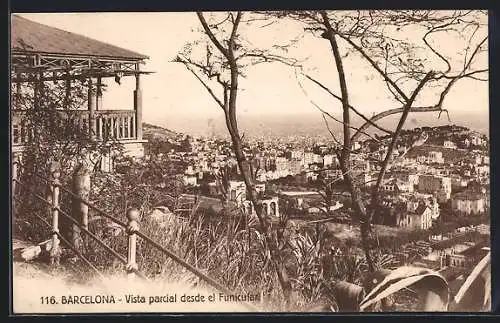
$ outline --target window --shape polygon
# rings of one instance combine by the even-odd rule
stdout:
[[[276,204],[275,202],[271,202],[270,207],[270,215],[276,215]]]
[[[268,215],[269,214],[268,211],[268,205],[265,203],[262,204],[263,209],[262,211],[264,215]]]
[[[13,125],[13,142],[16,143],[20,142],[19,126],[17,125]]]
[[[253,207],[251,202],[249,202],[247,208],[247,210],[248,214],[252,214],[253,212]]]

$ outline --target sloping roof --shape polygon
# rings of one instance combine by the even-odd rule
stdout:
[[[461,192],[460,192],[453,195],[452,198],[454,200],[462,200],[462,201],[466,200],[471,201],[475,201],[480,200],[485,198],[485,194],[480,193],[469,190]]]
[[[422,203],[420,204],[419,205],[415,211],[415,214],[420,215],[422,215],[428,207],[428,206]]]
[[[80,35],[42,24],[26,19],[17,15],[11,15],[11,51],[25,51],[37,53],[46,53],[62,55],[92,56],[99,57],[118,58],[136,60],[140,60],[149,58],[148,56],[141,54]]]

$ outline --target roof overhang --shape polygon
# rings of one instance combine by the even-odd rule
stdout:
[[[150,72],[140,70],[140,65],[145,64],[144,59],[136,58],[131,58],[64,54],[44,53],[12,50],[11,55],[11,75],[13,83],[31,82],[37,80],[48,81],[52,81],[72,79],[79,79],[93,77],[114,77],[119,75],[120,77],[141,74],[150,74]]]

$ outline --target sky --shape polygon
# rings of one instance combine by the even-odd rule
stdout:
[[[187,42],[200,37],[198,20],[195,13],[155,13],[40,13],[18,14],[25,18],[41,23],[83,35],[144,54],[151,57],[141,69],[155,72],[142,78],[144,121],[160,125],[167,121],[198,117],[202,118],[219,117],[223,115],[221,109],[215,104],[206,91],[188,70],[182,64],[171,62]],[[339,113],[340,104],[306,80],[301,80],[307,96],[298,84],[295,72],[292,68],[278,63],[257,65],[247,71],[247,76],[241,83],[238,106],[240,116],[268,116],[301,115],[318,113],[311,100],[326,110]],[[351,103],[368,116],[387,108],[400,107],[387,98],[384,84],[371,76],[365,63],[354,58],[346,62],[347,80],[351,90],[350,95]],[[465,80],[457,83],[447,97],[445,106],[452,115],[481,114],[488,118],[488,83]],[[337,92],[338,86],[334,62],[328,42],[312,37],[303,40],[299,55],[307,58],[308,72],[321,80]],[[132,109],[133,99],[134,79],[128,76],[120,85],[108,80],[108,89],[103,98],[103,104],[106,109]],[[250,38],[272,44],[284,38],[293,38],[298,31],[296,26],[280,26],[268,35],[262,32],[252,34]],[[455,45],[452,39],[448,39],[446,44],[452,49]]]

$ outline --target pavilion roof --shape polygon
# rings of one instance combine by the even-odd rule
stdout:
[[[11,15],[11,50],[14,52],[22,52],[51,54],[61,56],[105,57],[105,58],[137,61],[150,58],[148,56],[84,36],[52,27],[32,21],[17,15]]]

